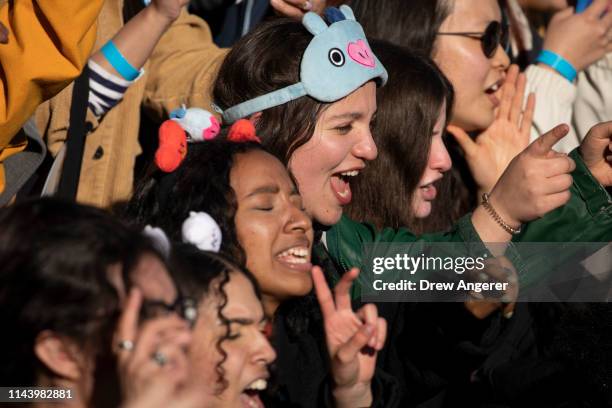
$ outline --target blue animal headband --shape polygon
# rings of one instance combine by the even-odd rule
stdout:
[[[387,71],[370,49],[361,25],[357,22],[350,7],[344,5],[337,9],[328,9],[328,15],[335,21],[328,26],[321,17],[312,12],[307,13],[302,20],[304,25],[314,36],[304,53],[300,68],[300,82],[241,103],[228,109],[223,112],[223,120],[227,124],[272,107],[278,106],[307,95],[321,102],[334,102],[348,95],[372,79],[380,79],[380,84],[384,86],[388,77]]]

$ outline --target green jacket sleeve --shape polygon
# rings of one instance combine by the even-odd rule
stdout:
[[[587,168],[577,149],[570,153],[576,164],[576,168],[572,175],[574,180],[571,190],[572,195],[570,201],[565,205],[549,213],[545,216],[524,226],[522,233],[516,236],[514,242],[612,242],[612,199],[605,189],[600,185]]]
[[[361,295],[361,287],[370,287],[374,275],[370,276],[366,273],[369,269],[364,263],[364,257],[367,261],[373,253],[377,257],[393,258],[398,252],[409,253],[415,256],[426,253],[435,253],[435,256],[466,257],[476,258],[483,256],[490,256],[490,252],[481,241],[471,222],[471,213],[460,219],[450,231],[442,233],[426,234],[418,237],[404,227],[396,230],[389,228],[378,231],[370,224],[356,222],[345,216],[326,233],[326,242],[330,256],[342,271],[346,271],[353,267],[358,267],[365,273],[360,274],[356,284],[352,289],[352,295],[355,299]],[[428,243],[443,243],[448,245],[434,247]],[[391,244],[405,244],[400,248]],[[413,277],[421,276],[420,272]],[[368,248],[363,247],[368,244]]]
[[[550,274],[551,268],[546,258],[528,251],[528,256],[523,255],[520,247],[523,243],[546,242],[567,243],[567,248],[560,248],[556,264],[563,258],[568,258],[574,255],[572,248],[569,243],[581,242],[599,242],[603,243],[612,241],[612,201],[609,194],[594,178],[584,163],[577,150],[570,153],[576,164],[576,170],[572,173],[574,181],[571,191],[572,195],[570,201],[564,206],[539,219],[525,225],[522,233],[511,242],[506,251],[506,255],[517,269],[522,286],[533,284]],[[396,230],[388,228],[378,231],[370,224],[356,222],[343,215],[342,220],[328,231],[326,237],[328,249],[332,258],[344,271],[354,267],[363,268],[363,245],[371,243],[403,243],[423,246],[427,243],[466,243],[460,256],[488,253],[471,221],[471,214],[466,214],[449,232],[429,234],[418,237],[403,227]],[[593,252],[599,248],[594,245]],[[457,245],[456,249],[461,249],[461,245]]]

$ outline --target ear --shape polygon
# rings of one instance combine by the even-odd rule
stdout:
[[[321,33],[327,29],[328,27],[322,18],[317,14],[313,12],[309,12],[304,15],[302,22],[308,31],[314,36]]]
[[[57,376],[73,381],[77,381],[82,377],[81,369],[84,357],[76,345],[68,340],[49,330],[46,330],[38,334],[34,344],[34,352],[38,359],[53,373]]]
[[[257,112],[251,115],[250,115],[248,119],[252,122],[254,126],[258,126],[257,125],[262,115],[262,112]]]
[[[340,8],[339,8],[342,13],[348,19],[346,20],[351,20],[356,21],[356,19],[352,10],[349,6],[345,5],[341,5]]]

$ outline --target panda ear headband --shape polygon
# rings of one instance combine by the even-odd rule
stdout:
[[[337,9],[328,9],[327,14],[335,21],[328,26],[322,18],[313,12],[308,12],[304,17],[302,23],[314,37],[304,52],[300,67],[300,82],[241,103],[222,112],[224,122],[228,124],[269,108],[281,105],[307,95],[321,102],[334,102],[350,94],[367,82],[373,79],[379,79],[380,85],[384,85],[388,77],[387,71],[372,52],[367,41],[362,26],[356,21],[351,7],[344,5]]]

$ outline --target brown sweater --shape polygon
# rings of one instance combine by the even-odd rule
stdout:
[[[190,15],[184,10],[181,15],[162,37],[144,68],[145,72],[125,93],[123,100],[98,121],[91,111],[87,111],[87,122],[91,124],[91,131],[87,137],[77,197],[79,202],[102,207],[107,207],[118,201],[129,199],[132,192],[135,160],[141,151],[138,141],[141,105],[157,119],[162,120],[171,111],[184,103],[189,107],[201,107],[210,111],[211,100],[210,91],[218,69],[227,51],[214,46],[208,25],[199,17]],[[52,154],[56,156],[66,141],[72,91],[71,85],[54,98],[40,106],[35,114],[36,124],[43,135]],[[103,46],[121,27],[127,19],[124,13],[124,0],[110,0],[106,0],[98,20],[98,33],[94,52]],[[125,0],[130,3],[138,3],[133,0]],[[153,139],[158,134],[150,134]]]

